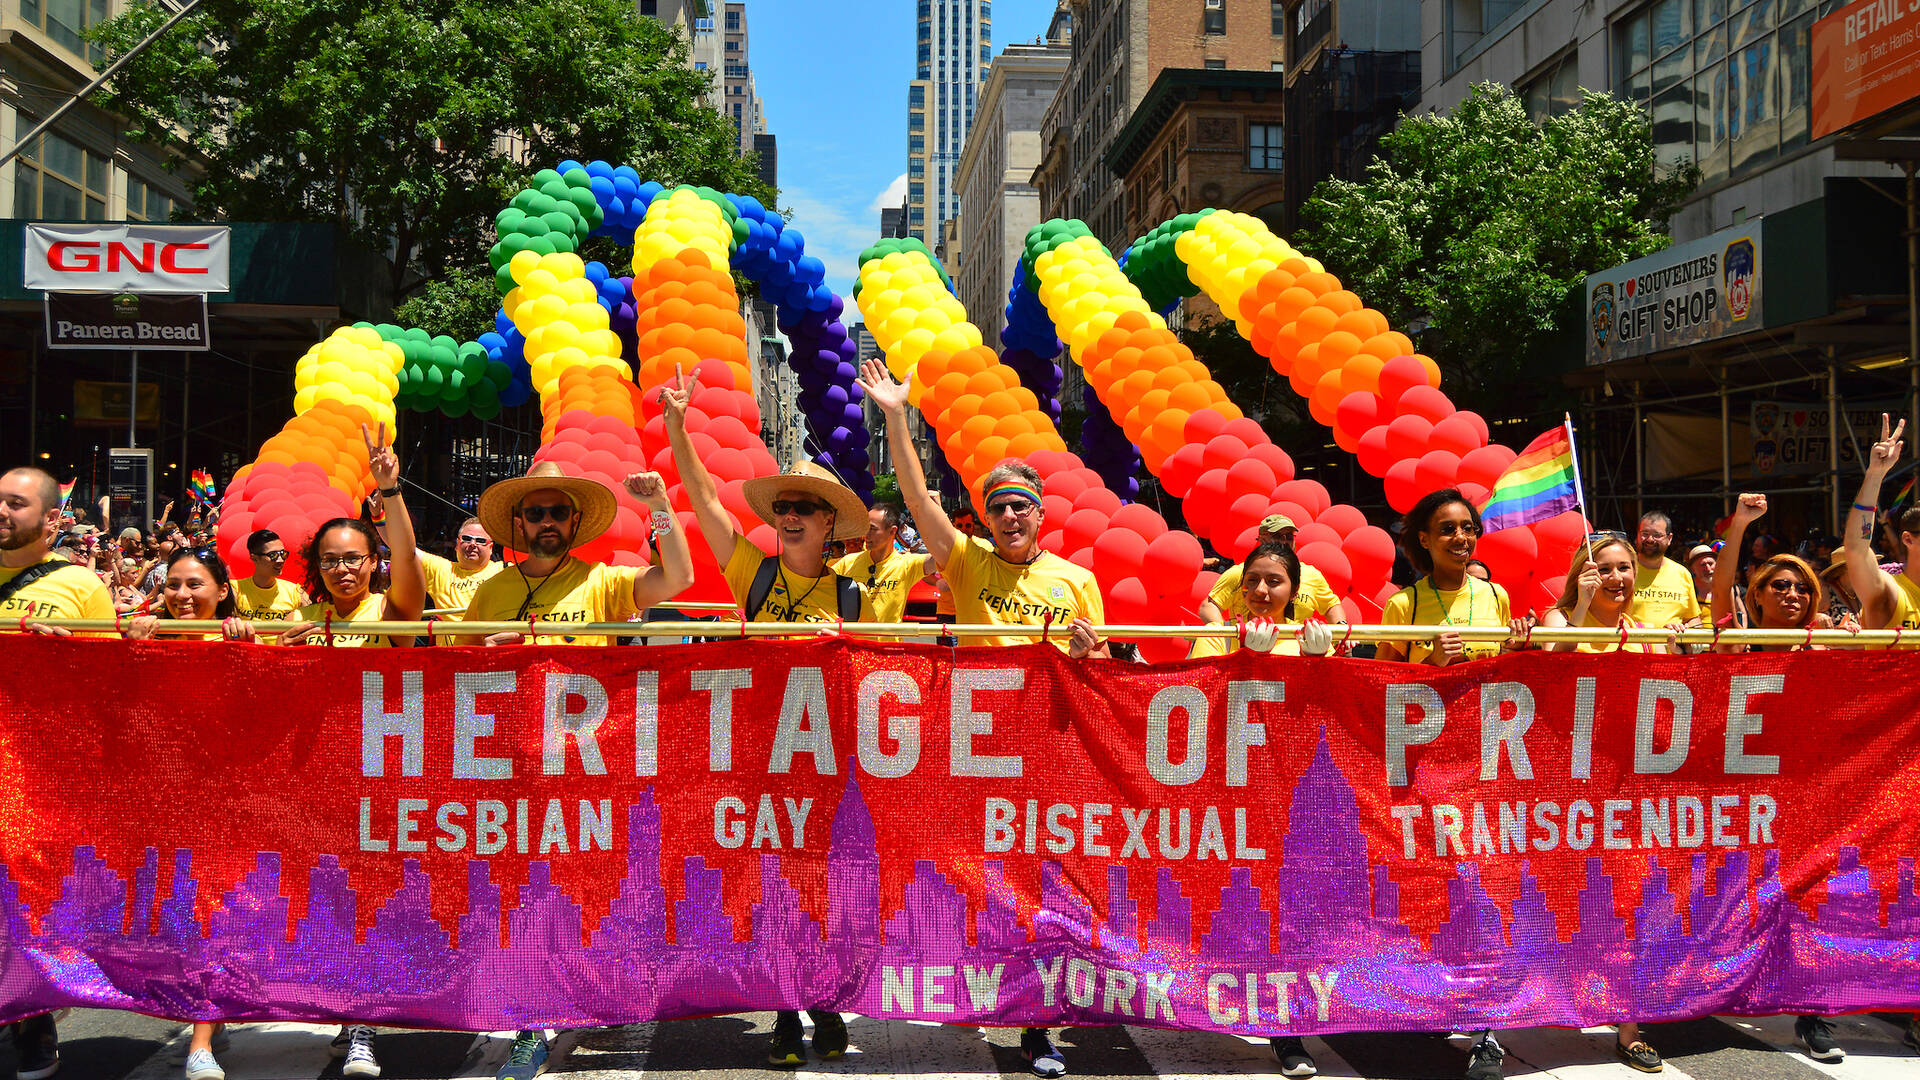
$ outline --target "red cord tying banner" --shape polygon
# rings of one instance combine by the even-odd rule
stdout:
[[[9,662],[35,676],[0,683],[15,796],[0,804],[0,887],[16,905],[0,964],[16,973],[0,1021],[76,1004],[202,1019],[237,1017],[475,1030],[625,1022],[807,1004],[877,1017],[1007,1025],[1145,1023],[1243,1034],[1456,1029],[1920,1007],[1920,901],[1908,838],[1920,830],[1920,684],[1911,654],[1848,650],[1679,657],[1523,652],[1444,668],[1250,653],[1156,667],[1069,659],[1051,645],[958,649],[833,637],[610,649],[283,649],[27,637],[7,642]]]

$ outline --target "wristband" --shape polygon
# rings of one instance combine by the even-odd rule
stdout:
[[[1852,504],[1854,509],[1871,514],[1877,514],[1879,508],[1876,506],[1868,506],[1856,502]]]
[[[674,531],[674,518],[670,513],[663,511],[654,511],[651,516],[652,531],[655,536],[670,534]]]
[[[392,488],[381,488],[377,489],[379,495],[383,498],[391,498],[398,497],[401,493],[400,487],[396,486]]]

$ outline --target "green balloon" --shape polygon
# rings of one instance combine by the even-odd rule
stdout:
[[[504,361],[488,360],[485,366],[485,378],[488,384],[492,386],[496,393],[505,389],[511,381],[511,371]]]
[[[468,411],[468,402],[464,399],[448,401],[444,399],[440,405],[440,411],[449,418],[455,418],[465,415]]]
[[[572,234],[577,231],[577,219],[563,211],[556,210],[542,215],[540,220],[547,225],[549,232],[557,233]]]
[[[561,181],[562,177],[556,170],[549,168],[543,168],[534,174],[531,181],[533,187],[544,189],[548,184]]]
[[[492,420],[501,413],[502,407],[497,399],[490,403],[480,402],[473,403],[470,409],[471,414],[480,420]]]
[[[509,266],[503,264],[496,267],[496,291],[503,297],[518,284],[513,280]]]

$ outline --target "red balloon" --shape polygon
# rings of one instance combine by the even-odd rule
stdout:
[[[1503,446],[1493,444],[1481,447],[1463,455],[1458,475],[1462,481],[1478,484],[1490,490],[1496,485],[1499,477],[1517,456],[1515,452]],[[1456,414],[1461,418],[1469,414]]]
[[[1532,529],[1516,527],[1489,532],[1482,536],[1476,545],[1475,556],[1487,565],[1494,580],[1505,586],[1514,594],[1531,574],[1538,559],[1538,545]]]
[[[1166,531],[1149,542],[1142,565],[1143,574],[1149,579],[1166,583],[1170,586],[1189,581],[1200,572],[1203,552],[1200,542],[1189,533],[1178,531]]]
[[[1102,580],[1116,580],[1139,576],[1147,550],[1147,542],[1137,533],[1128,530],[1109,527],[1093,543],[1095,575]]]
[[[1488,445],[1490,439],[1490,430],[1485,419],[1475,412],[1468,410],[1461,410],[1454,414],[1472,425],[1475,431],[1475,447]]]
[[[1118,495],[1104,487],[1090,487],[1074,498],[1074,506],[1076,510],[1095,508],[1110,517],[1121,509],[1122,503]]]
[[[1336,594],[1345,594],[1353,582],[1353,573],[1350,563],[1340,547],[1330,543],[1316,542],[1305,545],[1297,550],[1302,561],[1320,571]]]
[[[1271,513],[1286,517],[1295,523],[1296,528],[1303,526],[1314,520],[1314,516],[1307,507],[1299,503],[1286,499],[1280,499],[1274,503]]]
[[[720,481],[735,480],[743,481],[753,476],[751,461],[746,454],[737,449],[725,448],[706,456],[703,460],[711,475]]]
[[[1070,561],[1088,571],[1093,571],[1093,553],[1091,544],[1071,549],[1064,556]]]
[[[1206,600],[1220,575],[1212,571],[1201,571],[1186,592],[1186,611],[1182,615],[1189,614],[1196,618],[1202,602]]]
[[[1453,404],[1444,393],[1433,387],[1422,385],[1410,388],[1400,396],[1394,407],[1397,414],[1402,416],[1411,415],[1419,416],[1436,424],[1455,413]]]
[[[1303,549],[1305,545],[1312,544],[1331,545],[1338,548],[1342,542],[1339,534],[1329,527],[1317,522],[1307,522],[1299,526],[1294,541],[1296,551]]]
[[[1337,504],[1330,507],[1315,518],[1317,522],[1330,528],[1339,536],[1344,537],[1367,524],[1365,515],[1355,507],[1345,504]]]
[[[1413,460],[1426,452],[1428,437],[1431,431],[1431,423],[1423,417],[1412,415],[1402,415],[1395,418],[1387,427],[1387,447],[1394,462]]]
[[[1071,471],[1064,471],[1044,478],[1043,489],[1047,495],[1057,494],[1071,502],[1087,489],[1088,485],[1082,477]]]
[[[1424,492],[1418,485],[1415,476],[1417,461],[1410,458],[1403,458],[1392,465],[1384,479],[1385,493],[1391,508],[1403,514],[1410,510]]]
[[[1230,541],[1224,544],[1215,543],[1218,549],[1236,562],[1242,561],[1260,544],[1257,528],[1249,527],[1234,535]]]
[[[1380,414],[1385,410],[1380,396],[1371,392],[1357,391],[1343,397],[1336,408],[1335,428],[1352,433],[1356,438],[1372,428],[1380,419]]]
[[[1390,409],[1394,408],[1399,397],[1410,387],[1429,385],[1427,369],[1417,358],[1409,355],[1390,359],[1382,368],[1378,379],[1381,396],[1385,405]]]
[[[1235,498],[1248,494],[1272,494],[1280,482],[1272,468],[1264,463],[1250,458],[1246,458],[1232,464],[1227,471],[1227,489],[1230,496]]]
[[[1317,481],[1308,479],[1295,479],[1281,485],[1276,492],[1279,498],[1297,503],[1306,510],[1309,518],[1316,519],[1331,506],[1331,498],[1324,486]],[[1295,518],[1297,522],[1304,524],[1304,519]]]
[[[1483,507],[1488,501],[1490,493],[1486,487],[1467,481],[1458,481],[1455,486],[1467,500],[1477,507]]]
[[[1196,530],[1207,535],[1215,533],[1228,507],[1226,480],[1226,470],[1222,468],[1202,472],[1184,502],[1183,509],[1187,520]]]
[[[1203,471],[1218,469],[1225,470],[1240,460],[1247,456],[1249,444],[1229,434],[1224,433],[1215,437],[1206,444],[1203,453]]]
[[[1574,552],[1584,541],[1590,530],[1585,518],[1577,511],[1567,511],[1531,526],[1539,549],[1535,565],[1537,574],[1550,580],[1563,576],[1570,565]]]
[[[705,430],[724,446],[743,447],[754,441],[755,437],[741,420],[731,415],[722,415],[710,419],[707,424]]]
[[[1360,436],[1355,453],[1359,465],[1369,476],[1384,476],[1395,459],[1389,445],[1389,426],[1382,424],[1370,429]]]
[[[1269,466],[1273,471],[1277,481],[1283,483],[1295,477],[1295,465],[1290,456],[1281,448],[1269,442],[1264,442],[1250,447],[1246,455],[1249,459],[1261,462]]]
[[[1073,510],[1065,520],[1063,531],[1068,549],[1088,548],[1108,527],[1109,516],[1097,509]]]
[[[1191,647],[1186,640],[1175,638],[1143,638],[1136,642],[1142,657],[1152,664],[1166,664],[1186,658]]]
[[[1352,569],[1355,584],[1369,590],[1368,595],[1372,595],[1378,584],[1386,581],[1394,562],[1394,543],[1390,534],[1376,526],[1366,525],[1355,530],[1345,538],[1342,547]]]
[[[1210,408],[1200,410],[1190,414],[1184,426],[1183,435],[1188,444],[1205,444],[1224,430],[1228,422],[1227,418],[1215,410]]]
[[[1236,535],[1248,529],[1257,529],[1260,521],[1274,511],[1271,495],[1254,493],[1242,495],[1232,501],[1225,518],[1226,531]]]
[[[1222,430],[1224,434],[1232,436],[1238,439],[1249,447],[1272,441],[1258,422],[1248,417],[1241,417],[1229,421]]]
[[[1110,579],[1113,583],[1103,588],[1103,595],[1110,619],[1117,622],[1141,624],[1149,620],[1150,598],[1142,582],[1135,576],[1129,576],[1122,579]]]
[[[1049,534],[1061,532],[1073,512],[1071,500],[1049,490],[1041,500],[1043,509],[1042,530],[1043,537]]]
[[[778,536],[772,526],[762,523],[754,526],[746,534],[749,541],[762,551],[768,554],[776,553],[779,548]]]
[[[1448,451],[1461,457],[1485,444],[1481,435],[1464,413],[1456,413],[1437,421],[1430,435],[1429,443],[1433,448]]]
[[[1185,499],[1203,469],[1204,446],[1192,443],[1181,446],[1161,464],[1160,478],[1163,488],[1174,497]]]
[[[1456,483],[1459,464],[1458,456],[1448,451],[1435,449],[1426,453],[1418,460],[1415,473],[1415,482],[1423,491],[1432,491],[1453,487]]]
[[[1039,538],[1039,543],[1042,549],[1050,553],[1064,557],[1067,550],[1064,529],[1056,528],[1051,530],[1043,530]]]
[[[1123,506],[1110,517],[1111,528],[1129,530],[1139,534],[1144,539],[1150,541],[1166,533],[1167,525],[1157,512],[1143,503],[1131,503]]]

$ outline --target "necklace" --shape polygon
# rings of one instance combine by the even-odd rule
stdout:
[[[796,613],[804,602],[818,586],[822,578],[812,578],[812,584],[805,593],[795,597],[793,590],[786,577],[784,562],[778,564],[778,574],[782,588],[789,597],[789,614]],[[827,576],[834,576],[829,568]]]
[[[1467,592],[1469,603],[1469,610],[1464,624],[1455,624],[1451,618],[1450,609],[1442,598],[1438,589],[1431,576],[1427,578],[1429,586],[1435,597],[1443,618],[1443,625],[1474,625],[1474,611],[1476,600],[1476,594],[1472,587],[1473,578],[1468,575],[1463,578],[1462,586]]]

